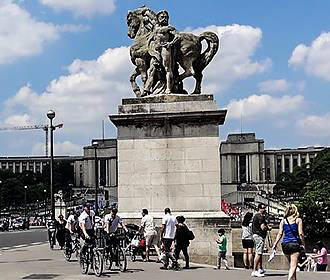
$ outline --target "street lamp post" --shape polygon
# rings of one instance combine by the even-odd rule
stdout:
[[[51,205],[51,219],[54,220],[55,220],[55,211],[53,187],[53,178],[54,164],[53,145],[53,132],[55,129],[52,122],[55,117],[55,112],[52,110],[51,110],[47,112],[47,117],[49,118],[50,122],[50,187]]]
[[[98,167],[97,152],[98,142],[93,142],[92,145],[94,147],[94,151],[95,169],[95,215],[98,215],[98,187],[99,183],[98,176]]]
[[[24,212],[24,219],[26,222],[27,212],[27,188],[28,188],[25,184],[24,189],[24,201],[25,205]]]
[[[43,190],[44,194],[44,215],[46,218],[47,212],[47,193],[46,189]]]

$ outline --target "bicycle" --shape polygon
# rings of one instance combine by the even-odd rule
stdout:
[[[71,258],[72,254],[76,253],[75,254],[79,262],[79,260],[81,245],[79,240],[79,236],[76,232],[76,234],[72,234],[71,237],[70,247],[65,246],[64,250],[63,251],[65,259],[65,260],[69,262]]]
[[[91,267],[92,267],[96,276],[100,277],[103,271],[103,255],[101,251],[102,249],[97,248],[95,245],[95,240],[85,240],[85,243],[83,247],[80,252],[80,269],[82,274],[87,274],[90,266]]]
[[[114,234],[110,234],[110,236],[109,236],[111,244],[106,246],[105,247],[103,251],[104,257],[105,269],[110,270],[112,270],[111,269],[114,263],[119,268],[121,272],[125,272],[127,269],[127,260],[126,256],[125,251],[121,246],[120,241],[116,235]]]

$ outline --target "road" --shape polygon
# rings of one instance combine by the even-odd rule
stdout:
[[[18,231],[0,232],[0,249],[4,250],[5,249],[12,248],[12,247],[25,245],[34,244],[47,241],[47,233],[45,228],[41,228],[37,229],[33,229],[22,231],[23,230]]]
[[[29,279],[44,279],[67,280],[84,280],[97,279],[90,270],[88,275],[81,275],[78,263],[74,258],[71,262],[64,261],[63,252],[58,249],[51,251],[47,243],[41,243],[43,244],[10,249],[2,251],[0,257],[0,270],[1,272],[0,279],[10,280]],[[211,280],[235,280],[252,279],[250,276],[250,271],[240,269],[224,270],[217,270],[212,267],[197,265],[192,265],[192,269],[177,271],[163,271],[159,269],[160,265],[154,262],[148,263],[139,261],[128,263],[128,272],[122,273],[117,270],[111,271],[107,271],[100,277],[103,279],[123,280],[127,279],[142,280],[151,280],[155,279],[160,280],[202,280],[206,279]],[[330,279],[330,273],[298,272],[298,280],[326,280]],[[265,279],[287,280],[287,271],[267,271]]]

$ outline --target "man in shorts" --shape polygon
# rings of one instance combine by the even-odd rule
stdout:
[[[154,227],[154,223],[153,218],[152,216],[148,214],[148,210],[146,209],[142,209],[142,216],[140,229],[140,233],[143,233],[145,238],[146,244],[146,258],[143,260],[147,262],[149,261],[149,257],[150,247],[154,246],[155,249],[158,256],[158,261],[160,258],[160,253],[158,245],[158,236],[156,231]]]
[[[261,202],[258,206],[258,213],[255,214],[253,218],[252,225],[252,229],[253,237],[255,245],[255,250],[254,269],[251,274],[252,277],[263,277],[264,275],[265,270],[263,269],[262,262],[262,258],[264,247],[265,239],[267,235],[267,231],[271,230],[271,229],[267,224],[265,216],[266,212],[266,205],[262,203]]]

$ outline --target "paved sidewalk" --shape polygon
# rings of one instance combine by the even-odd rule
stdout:
[[[45,242],[41,245],[30,246],[7,250],[2,251],[0,257],[0,279],[10,280],[31,279],[79,280],[98,279],[90,269],[89,275],[81,275],[79,265],[75,259],[69,263],[64,260],[62,251],[58,250],[51,251]],[[163,271],[159,269],[160,264],[152,262],[150,263],[144,263],[140,261],[133,262],[128,262],[128,271],[122,274],[119,270],[111,271],[105,271],[101,278],[117,280],[125,279],[144,280],[152,279],[163,280],[202,280],[206,279],[211,280],[232,280],[257,279],[250,277],[250,271],[238,269],[228,270],[217,270],[211,267],[198,265],[192,265],[192,269],[177,271]],[[318,273],[298,272],[298,280],[330,280],[330,273]],[[265,279],[287,280],[287,271],[267,271]]]

